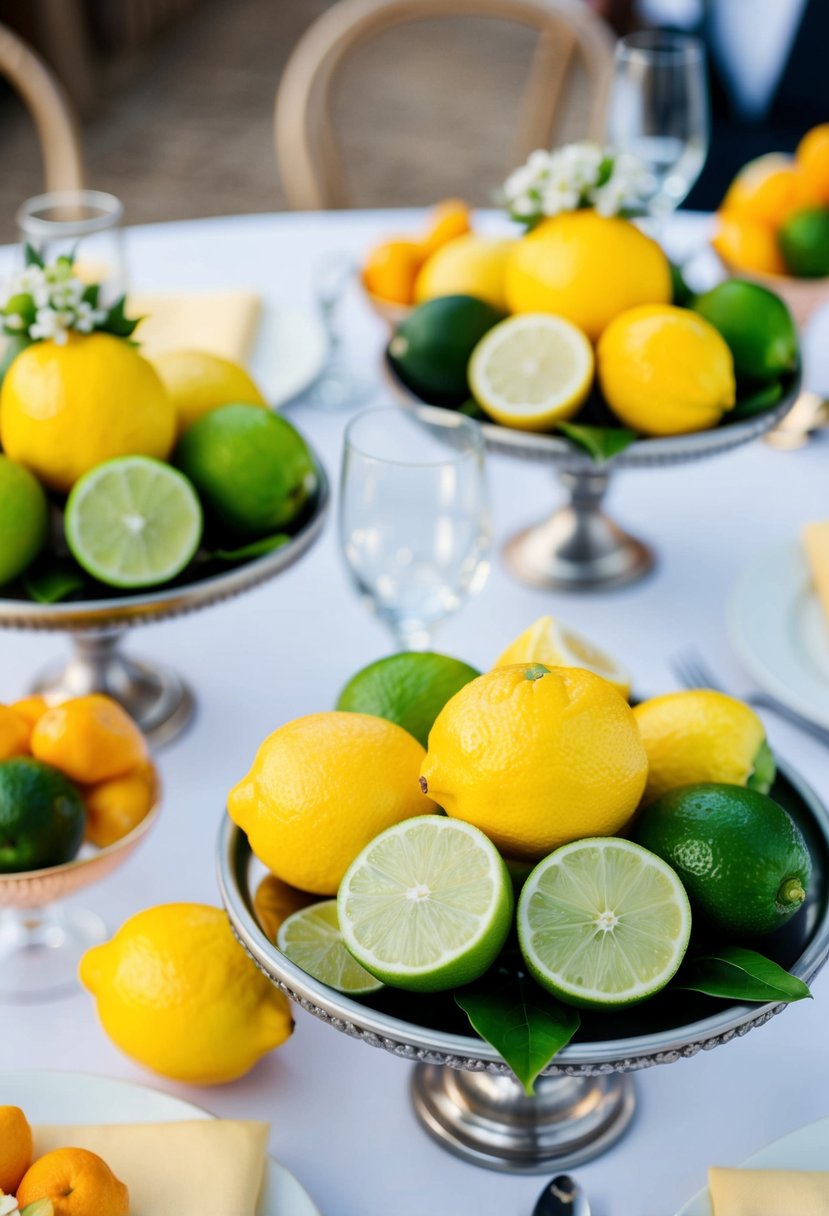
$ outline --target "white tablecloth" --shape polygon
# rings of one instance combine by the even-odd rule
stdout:
[[[307,559],[272,584],[224,605],[135,633],[129,648],[175,667],[198,689],[198,716],[189,732],[159,757],[166,791],[162,819],[144,847],[118,875],[81,897],[113,930],[132,913],[154,903],[189,900],[217,903],[214,848],[226,792],[246,770],[260,739],[288,718],[331,707],[343,682],[359,667],[389,650],[389,638],[357,601],[340,564],[333,513],[323,538]],[[0,1068],[78,1069],[155,1084],[228,1117],[263,1118],[272,1122],[271,1151],[301,1178],[325,1216],[529,1216],[541,1179],[501,1176],[463,1164],[433,1144],[418,1127],[408,1100],[409,1066],[300,1014],[294,1037],[238,1084],[210,1090],[190,1089],[154,1078],[122,1056],[101,1032],[90,997],[80,992],[64,1001],[24,1008],[0,1005]],[[637,690],[645,694],[674,688],[668,658],[682,642],[697,642],[731,688],[748,687],[726,642],[723,618],[727,589],[741,565],[766,546],[796,536],[804,520],[829,515],[825,439],[795,454],[778,454],[762,443],[699,465],[620,475],[611,490],[611,510],[623,524],[658,547],[659,565],[650,579],[613,594],[571,597],[534,591],[512,582],[497,559],[483,593],[441,628],[437,647],[486,668],[509,639],[543,612],[554,612],[606,646],[634,670]],[[602,1158],[577,1170],[600,1216],[669,1216],[704,1182],[707,1165],[736,1163],[765,1142],[829,1112],[826,1016],[829,974],[816,980],[814,1001],[797,1004],[767,1026],[714,1051],[638,1076],[639,1109],[628,1135]],[[267,301],[310,305],[310,264],[330,250],[363,251],[378,233],[405,230],[413,218],[398,214],[344,213],[233,218],[146,227],[128,233],[132,285],[149,289],[233,286],[258,289]],[[551,509],[559,492],[547,470],[492,456],[490,470],[497,541]],[[67,647],[60,636],[0,632],[1,697],[9,700],[22,692],[36,670]],[[828,799],[826,752],[815,742],[769,716],[771,743]],[[289,416],[311,439],[336,479],[345,414],[316,412],[297,404]],[[375,369],[384,331],[355,293],[347,311],[347,341],[365,370]],[[814,387],[829,390],[826,326],[814,325],[809,344],[809,377]],[[676,224],[673,235],[687,246],[704,230],[688,216]],[[9,266],[10,251],[0,251],[0,272]]]

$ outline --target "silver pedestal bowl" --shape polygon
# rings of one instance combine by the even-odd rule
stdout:
[[[419,1122],[442,1145],[463,1159],[501,1171],[532,1173],[564,1170],[600,1154],[620,1137],[630,1122],[636,1102],[631,1072],[674,1062],[727,1043],[764,1023],[787,1007],[783,1004],[752,1005],[727,1003],[685,992],[667,993],[627,1011],[586,1016],[576,1040],[561,1051],[536,1084],[536,1096],[528,1098],[504,1061],[488,1044],[473,1036],[450,996],[426,997],[385,989],[368,1001],[353,1000],[316,981],[290,961],[269,940],[254,912],[253,897],[258,877],[265,872],[252,855],[245,835],[226,818],[219,837],[218,885],[235,934],[258,966],[290,999],[337,1030],[414,1063],[412,1095]],[[788,768],[781,766],[772,795],[786,807],[801,827],[812,854],[813,876],[806,904],[790,924],[763,941],[761,949],[808,983],[829,956],[829,816],[812,790]]]
[[[327,476],[320,462],[314,458],[319,488],[291,540],[276,550],[223,571],[159,590],[95,600],[40,605],[27,599],[0,598],[0,627],[70,633],[75,647],[70,661],[49,668],[35,682],[31,691],[63,697],[99,692],[112,696],[123,705],[155,748],[170,742],[185,729],[193,715],[196,700],[192,691],[176,673],[157,664],[129,659],[121,653],[120,642],[129,629],[179,616],[220,602],[273,579],[299,560],[321,535],[331,496]]]
[[[638,440],[616,456],[600,463],[562,436],[522,431],[488,422],[481,423],[487,450],[552,467],[565,491],[566,501],[545,520],[527,527],[508,540],[502,551],[508,568],[517,579],[534,586],[562,591],[596,591],[619,587],[639,579],[650,570],[656,557],[649,546],[626,532],[602,510],[611,475],[617,471],[664,467],[697,461],[736,449],[766,434],[791,410],[800,392],[800,375],[794,377],[783,400],[774,408],[756,416],[692,434]],[[424,402],[400,381],[388,360],[384,359],[385,378],[398,401],[407,406]]]

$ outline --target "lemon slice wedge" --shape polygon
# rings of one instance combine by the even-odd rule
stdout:
[[[632,679],[629,671],[612,656],[578,633],[556,621],[552,616],[546,615],[539,618],[509,644],[493,665],[495,669],[517,663],[536,662],[549,666],[579,667],[590,671],[611,683],[627,698],[630,694]]]
[[[500,424],[522,430],[545,431],[576,413],[590,391],[594,374],[594,351],[584,332],[564,318],[550,314],[525,313],[508,318],[495,326],[483,337],[473,351],[468,369],[470,387],[478,404]]]

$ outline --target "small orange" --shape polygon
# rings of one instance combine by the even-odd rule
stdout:
[[[278,928],[289,915],[318,901],[320,897],[291,886],[272,874],[268,874],[263,878],[254,895],[254,910],[261,926],[269,939],[275,943]]]
[[[31,1165],[33,1153],[33,1142],[31,1128],[22,1110],[15,1106],[0,1106],[0,1193],[15,1193],[23,1177]]]
[[[363,266],[362,277],[365,288],[372,294],[392,302],[407,305],[413,302],[415,278],[424,259],[424,250],[420,243],[404,238],[395,238],[375,246],[369,253]]]
[[[124,775],[146,761],[148,754],[146,742],[138,726],[119,704],[105,695],[92,694],[66,701],[49,709],[35,725],[31,739],[32,754],[38,759],[59,769],[73,780],[84,783],[95,783]]]
[[[16,756],[28,754],[31,731],[29,723],[11,707],[0,703],[0,761]]]
[[[787,273],[773,228],[766,223],[738,213],[724,212],[718,216],[718,229],[712,241],[713,246],[729,267],[762,274],[781,275]]]
[[[772,153],[748,163],[737,175],[728,190],[722,205],[723,212],[731,212],[778,227],[794,213],[816,204],[820,201],[806,176],[790,157]]]
[[[55,1150],[38,1159],[27,1171],[17,1191],[17,1200],[21,1209],[41,1199],[51,1199],[55,1216],[129,1216],[129,1197],[127,1187],[117,1179],[105,1161],[96,1154],[81,1148],[68,1147]]]
[[[822,203],[829,204],[829,123],[823,123],[811,129],[803,138],[798,145],[795,156],[796,162],[804,178],[817,195]]]
[[[87,812],[85,839],[99,848],[105,848],[121,839],[134,829],[148,814],[157,798],[158,790],[158,780],[156,771],[152,763],[148,761],[125,775],[85,787],[82,793]]]
[[[424,259],[448,242],[471,231],[469,206],[463,199],[451,198],[439,202],[430,212],[428,218],[430,225],[426,235],[422,242],[422,252]]]
[[[48,710],[49,706],[45,698],[39,695],[34,695],[11,702],[11,707],[19,716],[23,718],[33,727],[39,719]]]

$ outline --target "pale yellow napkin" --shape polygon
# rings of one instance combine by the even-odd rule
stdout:
[[[829,627],[829,521],[807,524],[803,531],[803,542],[813,585],[820,602],[824,617]]]
[[[144,317],[135,333],[143,352],[151,356],[170,349],[190,349],[203,350],[245,364],[250,356],[261,312],[261,300],[254,292],[239,290],[188,293],[129,293],[126,315]]]
[[[829,1211],[829,1172],[814,1172],[712,1168],[709,1172],[709,1188],[714,1216],[826,1216]]]
[[[211,1120],[153,1124],[94,1126],[39,1126],[34,1129],[35,1157],[60,1147],[80,1147],[99,1154],[129,1190],[131,1216],[245,1216],[254,1216],[263,1175],[269,1125],[264,1123]]]

